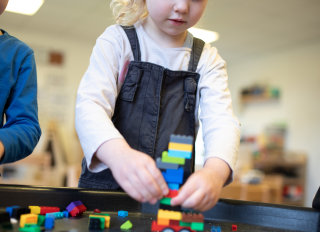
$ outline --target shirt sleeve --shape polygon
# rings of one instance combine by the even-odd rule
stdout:
[[[6,122],[2,129],[0,129],[0,138],[5,148],[5,152],[0,164],[9,163],[22,159],[31,154],[39,139],[41,134],[38,118],[37,93],[37,80],[35,60],[33,52],[29,52],[21,61],[21,64],[17,64],[18,70],[18,76],[15,85],[12,90],[6,104],[7,106],[5,112],[6,118]]]
[[[124,138],[114,126],[111,120],[113,114],[118,92],[117,80],[122,47],[119,37],[122,38],[118,31],[113,28],[107,28],[103,35],[98,38],[92,52],[89,66],[80,83],[77,94],[75,117],[75,125],[89,170],[93,172],[98,172],[108,167],[106,165],[96,159],[92,159],[98,148],[106,141],[116,138]]]
[[[206,45],[199,64],[201,71],[200,70],[201,75],[199,83],[199,101],[200,109],[199,118],[202,124],[203,139],[205,151],[204,152],[204,162],[211,157],[216,157],[222,159],[228,164],[232,171],[232,174],[236,163],[240,138],[240,128],[238,120],[233,113],[231,95],[228,86],[228,76],[226,70],[226,63],[219,55],[216,49],[208,45]],[[232,175],[228,181],[228,182],[232,180]]]

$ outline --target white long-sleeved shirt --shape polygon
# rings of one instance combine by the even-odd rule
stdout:
[[[77,95],[75,118],[76,128],[89,170],[93,172],[98,172],[108,168],[105,164],[92,162],[92,159],[99,146],[110,139],[119,138],[123,138],[111,121],[114,111],[116,100],[124,80],[128,63],[134,59],[129,41],[123,29],[118,25],[114,25],[107,28],[97,40],[92,53],[89,66],[80,83]],[[228,80],[225,61],[217,54],[217,49],[206,43],[197,68],[200,78],[198,85],[196,107],[195,114],[197,131],[200,119],[202,123],[202,127],[204,146],[204,161],[211,157],[217,157],[225,161],[233,171],[236,162],[240,136],[239,123],[233,113],[232,106],[231,97],[227,82]],[[140,45],[141,55],[141,61],[151,62],[162,66],[172,70],[188,70],[191,48],[187,46],[176,48],[171,48],[161,47],[152,40],[144,30],[142,24],[135,24]],[[201,109],[199,114],[199,106]]]

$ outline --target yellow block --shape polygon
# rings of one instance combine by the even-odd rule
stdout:
[[[168,148],[170,150],[174,150],[185,151],[192,152],[193,146],[192,144],[175,143],[174,143],[170,142]]]
[[[158,212],[158,219],[161,218],[161,219],[176,220],[181,220],[182,218],[182,213],[178,211],[163,210],[159,209]]]
[[[105,218],[105,227],[108,228],[110,227],[110,216],[105,215],[89,215],[89,219],[91,216],[94,217],[98,217]]]
[[[24,227],[26,223],[27,224],[37,224],[38,219],[38,215],[34,214],[22,214],[20,217],[20,227]]]
[[[34,214],[40,214],[41,208],[38,206],[29,206],[29,208],[31,212],[29,213]]]

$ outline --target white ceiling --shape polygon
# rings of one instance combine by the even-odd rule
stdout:
[[[320,42],[320,0],[209,0],[208,6],[205,14],[197,26],[219,32],[220,36],[220,40],[215,43],[223,57],[229,62],[238,60],[245,57],[262,55],[271,52],[279,51],[306,44]],[[71,36],[92,43],[96,38],[107,26],[113,23],[112,15],[109,6],[109,0],[46,0],[44,4],[39,11],[33,16],[26,16],[5,12],[0,18],[0,26],[10,32],[10,28],[17,30],[23,33],[25,31],[40,31],[47,34],[58,34],[62,36]]]

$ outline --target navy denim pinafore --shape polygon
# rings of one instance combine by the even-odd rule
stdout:
[[[112,120],[115,126],[124,137],[128,143],[132,148],[148,154],[153,158],[161,157],[163,151],[167,150],[170,137],[171,134],[185,135],[195,137],[195,110],[197,86],[200,75],[195,72],[203,49],[204,43],[201,39],[193,38],[193,42],[188,71],[173,71],[156,64],[141,61],[140,47],[137,35],[134,27],[123,27],[126,33],[130,42],[132,51],[134,56],[134,61],[130,62],[125,80],[118,96]],[[84,188],[107,189],[120,189],[120,187],[113,177],[110,169],[104,170],[98,173],[93,173],[88,170],[85,159],[82,160],[82,171],[78,186]],[[190,160],[186,160],[184,180],[193,172],[194,161],[194,157]]]

